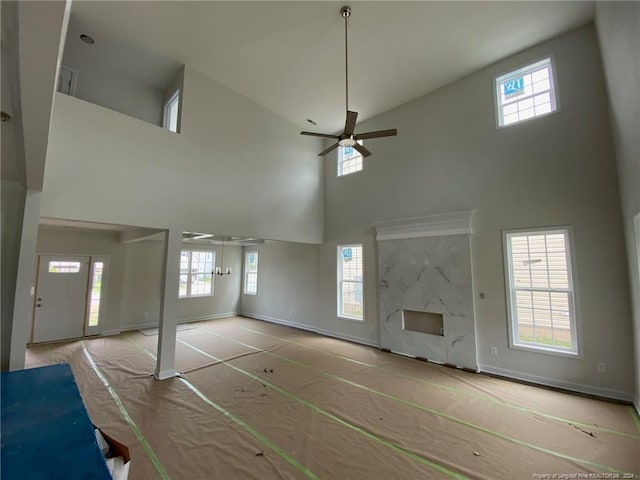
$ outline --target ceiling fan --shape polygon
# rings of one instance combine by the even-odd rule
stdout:
[[[366,148],[357,142],[360,140],[392,136],[397,136],[397,129],[392,129],[368,132],[358,134],[354,133],[358,113],[354,111],[349,110],[348,100],[349,96],[348,83],[348,19],[351,14],[351,8],[348,6],[343,6],[339,12],[344,19],[345,31],[345,90],[346,118],[344,130],[341,135],[335,135],[303,131],[300,135],[305,135],[335,139],[338,141],[320,153],[319,156],[325,156],[339,146],[346,147],[352,147],[358,151],[363,157],[368,157],[372,153]]]

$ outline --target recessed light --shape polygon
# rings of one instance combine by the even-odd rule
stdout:
[[[90,44],[88,45],[93,45],[95,42],[93,38],[85,34],[81,34],[80,37],[81,40],[85,43]]]

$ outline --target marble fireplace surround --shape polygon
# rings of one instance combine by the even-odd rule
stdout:
[[[470,240],[473,211],[466,211],[427,216],[374,225],[378,247],[378,282],[381,346],[394,352],[466,368],[477,370],[476,333],[473,299]],[[403,310],[443,314],[443,335],[435,335],[403,329]]]

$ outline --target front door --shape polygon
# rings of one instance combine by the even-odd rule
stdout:
[[[87,293],[89,274],[90,256],[75,256],[41,255],[39,260],[34,317],[33,342],[42,342],[82,337],[84,333],[84,326],[86,315]]]

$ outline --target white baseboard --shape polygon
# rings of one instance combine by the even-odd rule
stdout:
[[[169,370],[167,370],[159,372],[154,374],[154,378],[157,380],[165,380],[171,378],[176,377],[176,371],[173,369]]]
[[[239,315],[254,319],[266,321],[272,323],[288,326],[317,333],[326,336],[331,337],[378,348],[379,346],[378,342],[365,338],[328,330],[322,329],[312,325],[308,325],[259,314],[248,312],[240,312]]]
[[[116,335],[125,331],[136,330],[140,330],[159,327],[159,322],[147,322],[147,323],[123,325],[118,329],[108,330],[101,333],[102,336]],[[177,324],[191,323],[196,322],[217,319],[230,317],[238,315],[237,311],[218,314],[194,317],[191,317],[178,319]]]
[[[486,365],[479,365],[480,372],[488,373],[552,387],[559,388],[571,391],[629,402],[633,402],[633,395],[628,392],[572,382],[519,372]],[[636,401],[636,409],[639,408]]]

